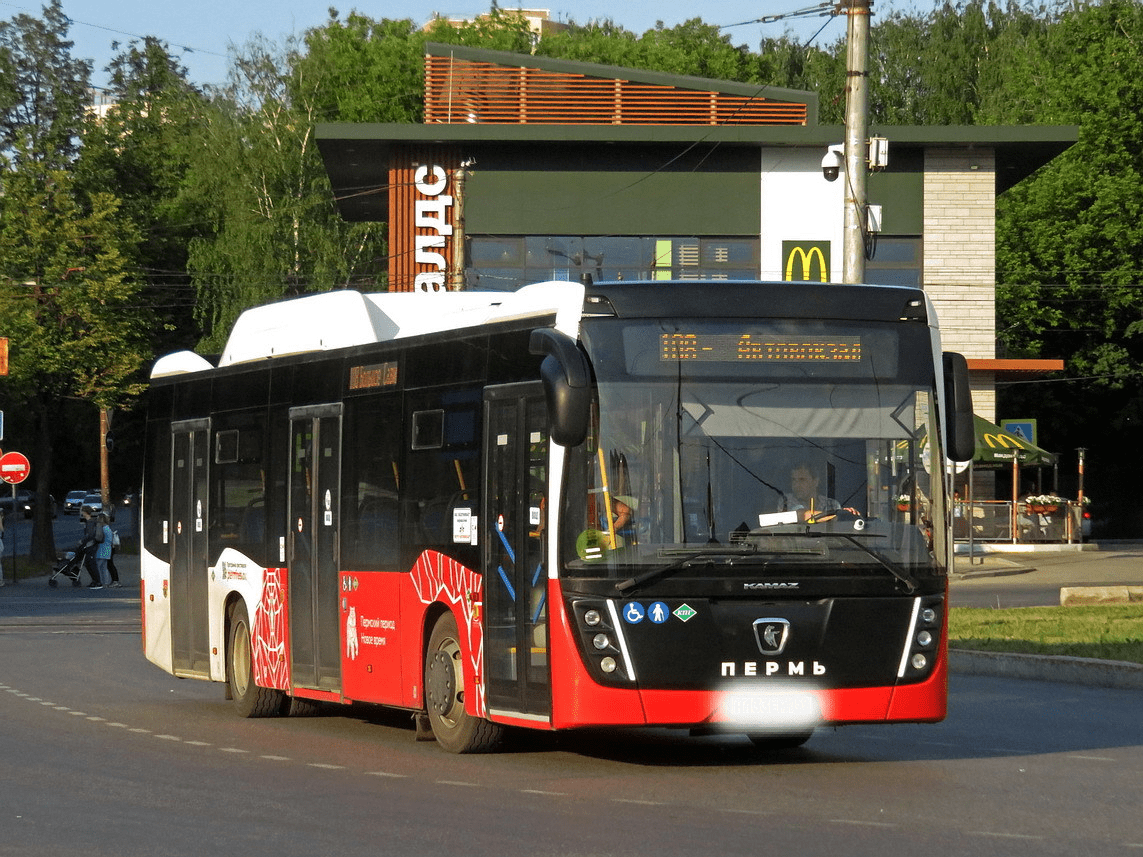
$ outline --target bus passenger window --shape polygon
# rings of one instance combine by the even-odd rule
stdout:
[[[232,547],[248,554],[258,554],[266,539],[265,488],[265,469],[263,463],[263,431],[255,414],[227,418],[214,437],[214,465],[211,476],[213,505],[211,535],[212,549],[215,553],[225,547]]]

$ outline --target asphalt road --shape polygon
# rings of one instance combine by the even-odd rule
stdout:
[[[234,716],[218,685],[174,679],[144,661],[140,653],[138,608],[129,563],[123,562],[125,589],[95,592],[28,581],[0,591],[0,854],[39,855],[365,854],[566,855],[898,855],[1110,855],[1143,853],[1143,816],[1137,811],[1143,780],[1143,693],[1053,683],[955,675],[950,680],[950,717],[942,724],[821,730],[800,750],[764,753],[736,736],[695,738],[655,729],[615,734],[528,735],[508,753],[479,757],[451,757],[432,744],[415,743],[407,716],[356,708],[317,718],[244,720]]]
[[[1143,586],[1143,544],[1102,545],[1099,550],[993,554],[971,561],[966,557],[958,557],[950,586],[952,607],[981,607],[1004,608],[1059,605],[1061,587],[1097,587],[1119,585]]]

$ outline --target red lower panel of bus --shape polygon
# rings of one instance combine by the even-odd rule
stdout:
[[[339,612],[341,628],[343,695],[348,699],[416,709],[421,707],[427,613],[443,606],[455,616],[464,656],[465,685],[476,692],[466,694],[466,707],[476,716],[484,716],[482,617],[482,577],[444,554],[426,550],[409,574],[392,572],[340,573]]]
[[[378,572],[341,572],[339,607],[343,699],[420,709],[427,611],[435,604],[453,611],[465,648],[466,685],[479,690],[465,699],[471,714],[488,717],[483,698],[482,594],[481,577],[439,553],[426,551],[411,574]],[[518,725],[536,728],[570,728],[594,726],[677,726],[726,725],[727,691],[644,690],[602,686],[590,676],[582,661],[564,609],[560,583],[554,580],[549,591],[552,716],[550,724],[522,720]],[[814,688],[812,684],[798,685],[795,694],[812,698],[823,724],[938,721],[945,717],[947,706],[947,649],[942,645],[935,673],[925,682],[903,686],[847,689]],[[771,691],[772,685],[757,685],[747,692],[748,702]],[[284,593],[277,591],[266,602],[280,608],[284,601]],[[280,630],[280,622],[270,622],[261,632]],[[282,650],[266,666],[282,664]],[[284,582],[284,570],[278,570],[276,585]]]
[[[342,573],[341,578],[340,607],[343,655],[342,660],[342,683],[344,696],[353,700],[412,707],[412,693],[404,680],[403,663],[415,664],[420,657],[420,635],[405,627],[402,620],[402,584],[408,580],[407,575],[384,573]],[[408,645],[413,639],[417,646]]]

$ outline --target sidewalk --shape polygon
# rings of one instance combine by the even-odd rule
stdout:
[[[3,557],[3,577],[5,585],[0,588],[0,599],[9,590],[19,590],[27,588],[49,588],[48,581],[52,572],[29,575],[28,560],[24,557],[17,558],[16,581],[13,580],[13,571],[10,554]],[[140,578],[140,559],[138,554],[117,552],[114,557],[122,589],[129,590],[133,595],[137,595]],[[57,585],[60,590],[74,588],[85,589],[90,581],[86,570],[81,573],[81,586],[73,587],[71,580],[63,576],[57,577]]]
[[[974,581],[1020,575],[1036,576],[1038,572],[1060,588],[1062,604],[1083,603],[1127,603],[1141,600],[1137,595],[1143,591],[1143,544],[1127,542],[1110,544],[1089,543],[1080,545],[1026,545],[1010,546],[976,545],[979,551],[972,556],[957,554],[949,585],[955,587],[958,581]],[[950,671],[954,673],[1049,681],[1124,689],[1143,689],[1143,664],[1061,656],[1028,655],[959,650],[950,650]],[[1107,559],[1126,557],[1138,570],[1135,580],[1142,586],[1127,585],[1122,579],[1115,579],[1116,585],[1070,585],[1090,582],[1101,576],[1099,568]]]

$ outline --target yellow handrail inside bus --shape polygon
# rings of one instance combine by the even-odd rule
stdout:
[[[604,453],[601,446],[597,451],[599,464],[602,494],[603,494],[608,538],[608,545],[610,549],[616,549],[616,536],[612,512],[612,507],[606,466],[604,460]]]

